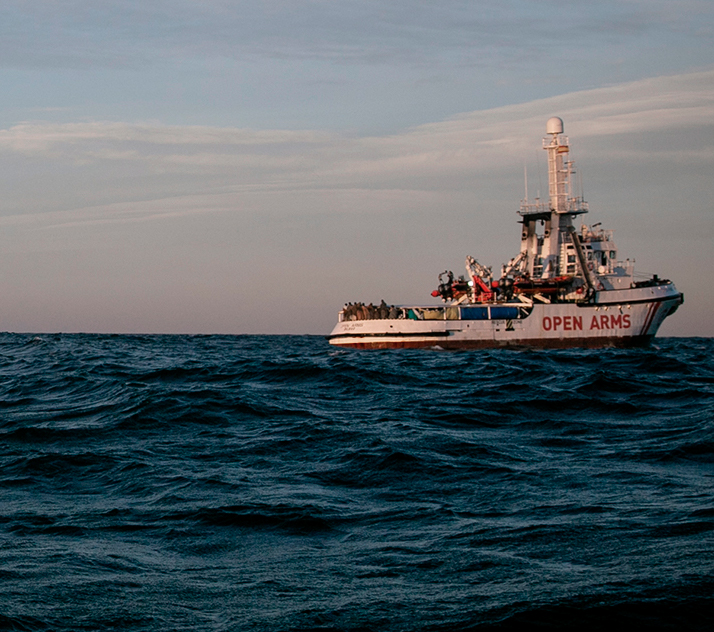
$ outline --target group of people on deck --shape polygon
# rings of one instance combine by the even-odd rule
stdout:
[[[343,320],[363,320],[386,319],[395,319],[404,317],[402,310],[394,306],[388,306],[383,299],[379,306],[375,306],[371,303],[367,305],[360,302],[346,304],[343,309]]]

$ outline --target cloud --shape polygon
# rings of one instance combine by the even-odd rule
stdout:
[[[296,60],[317,59],[334,62],[385,63],[432,65],[459,54],[461,63],[478,65],[497,56],[504,63],[519,63],[536,53],[541,57],[578,43],[579,48],[600,46],[605,37],[610,45],[629,39],[653,35],[661,38],[682,33],[705,40],[714,10],[708,1],[677,2],[676,8],[666,0],[582,2],[479,1],[454,0],[435,3],[424,0],[393,0],[387,3],[369,0],[267,0],[263,2],[212,0],[157,0],[142,2],[135,0],[78,0],[59,2],[54,0],[4,1],[0,23],[0,49],[5,64],[18,66],[135,65],[179,58],[216,56],[241,60],[250,55]]]
[[[100,122],[53,124],[27,122],[14,125],[6,130],[0,130],[0,145],[17,151],[34,152],[54,146],[83,143],[89,141],[127,142],[140,143],[146,145],[180,145],[193,146],[216,145],[237,146],[241,145],[260,146],[280,144],[318,143],[330,139],[326,132],[277,130],[258,131],[245,129],[187,126],[169,126],[115,122]]]
[[[21,155],[32,164],[78,165],[73,177],[81,177],[82,171],[95,173],[101,181],[159,175],[171,201],[190,182],[202,189],[230,191],[290,189],[361,188],[436,189],[455,186],[466,187],[475,173],[490,173],[517,165],[533,153],[534,134],[542,134],[545,120],[555,113],[563,118],[578,144],[587,147],[590,139],[614,138],[606,149],[590,148],[589,160],[637,159],[647,163],[655,153],[677,152],[679,159],[701,160],[711,158],[712,144],[702,144],[700,129],[711,129],[714,113],[714,70],[681,76],[665,77],[575,93],[533,102],[460,115],[449,120],[423,125],[388,136],[356,137],[314,130],[255,130],[193,126],[170,126],[109,122],[59,124],[35,122],[18,124],[0,131],[1,160],[13,162],[12,155]],[[650,145],[641,151],[628,140],[633,134],[650,137]],[[695,135],[686,142],[670,143],[668,134],[679,134],[685,140],[690,129]],[[132,200],[136,200],[136,187],[126,188]],[[148,199],[157,197],[149,184]],[[657,135],[667,139],[657,146]]]

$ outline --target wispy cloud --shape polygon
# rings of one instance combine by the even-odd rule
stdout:
[[[424,0],[396,0],[386,3],[373,0],[267,0],[263,2],[212,0],[154,0],[148,3],[131,0],[75,0],[58,3],[54,0],[5,0],[2,9],[0,49],[6,64],[118,64],[147,63],[175,57],[218,56],[233,58],[255,55],[300,59],[309,58],[347,62],[431,64],[439,55],[460,51],[463,62],[478,64],[481,56],[499,54],[505,61],[522,59],[524,53],[545,52],[554,46],[553,33],[556,28],[558,47],[594,45],[605,36],[610,44],[632,36],[684,32],[705,38],[702,28],[711,21],[714,10],[709,2],[690,0],[673,5],[665,0],[584,2],[532,2],[523,0],[470,2],[455,0],[435,3]]]
[[[714,70],[682,76],[665,77],[560,96],[530,103],[471,113],[382,137],[355,137],[317,131],[253,130],[226,128],[100,122],[64,124],[22,123],[0,131],[0,160],[12,162],[17,154],[28,161],[24,168],[46,170],[55,164],[69,170],[68,180],[85,178],[84,189],[92,186],[85,181],[88,174],[109,185],[117,197],[111,205],[88,205],[79,199],[66,221],[108,221],[123,217],[135,222],[143,211],[150,217],[168,218],[173,214],[237,208],[236,200],[259,191],[367,189],[435,190],[472,186],[476,174],[503,172],[533,153],[534,134],[541,134],[545,120],[552,115],[560,115],[579,146],[589,147],[589,140],[625,135],[617,144],[590,147],[589,161],[653,160],[653,153],[677,152],[678,160],[710,160],[714,144],[702,144],[702,130],[711,130],[714,112]],[[74,191],[48,191],[49,197],[64,196],[69,211]],[[639,150],[630,142],[632,135],[645,135],[651,140]],[[668,135],[658,144],[658,136],[675,133],[684,141],[673,146]],[[161,177],[159,184],[145,179],[150,173]],[[200,200],[188,191],[192,185],[203,196]],[[21,213],[44,212],[36,206]],[[118,184],[135,179],[131,186]]]
[[[280,144],[320,143],[330,139],[330,135],[324,132],[314,131],[269,130],[263,131],[244,129],[189,126],[171,126],[114,122],[98,122],[57,124],[36,122],[28,122],[15,125],[6,130],[0,130],[0,145],[20,151],[34,152],[46,147],[64,144],[76,144],[89,141],[132,142],[148,145],[184,145],[189,146],[216,145],[237,146],[241,145],[260,146]]]

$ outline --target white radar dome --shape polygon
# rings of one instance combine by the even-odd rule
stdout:
[[[564,130],[564,126],[562,118],[557,117],[552,117],[547,121],[546,128],[546,133],[551,134],[562,134]]]

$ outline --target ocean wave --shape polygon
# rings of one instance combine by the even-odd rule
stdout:
[[[323,338],[306,336],[157,336],[1,334],[0,339],[0,489],[3,501],[0,529],[1,630],[110,630],[353,630],[418,631],[598,627],[624,621],[639,627],[702,629],[712,602],[714,503],[710,487],[714,440],[714,342],[706,339],[658,339],[651,348],[629,350],[352,352],[332,349]]]

